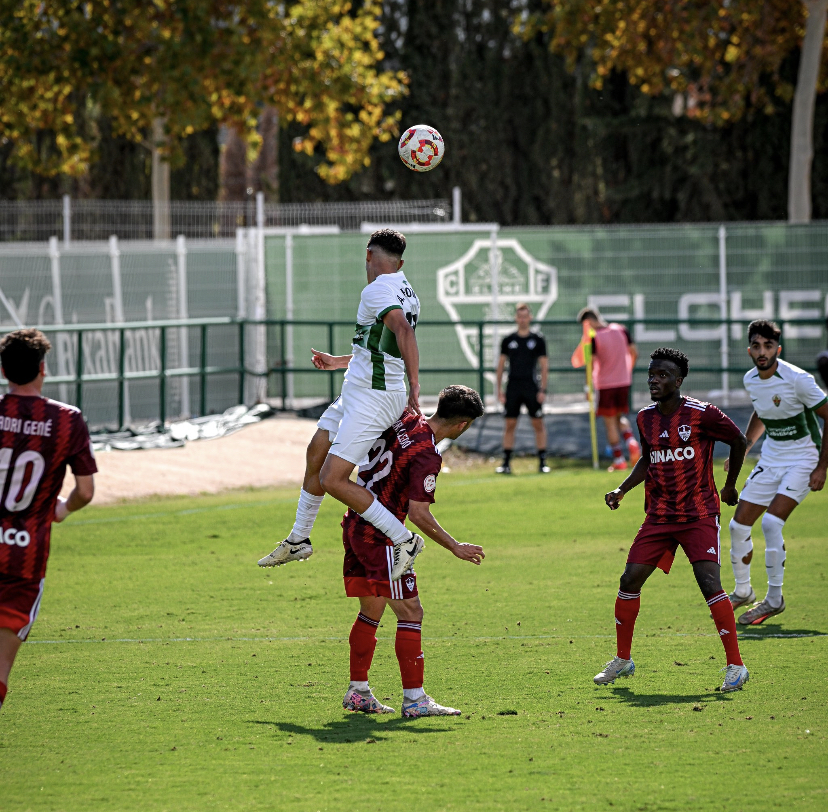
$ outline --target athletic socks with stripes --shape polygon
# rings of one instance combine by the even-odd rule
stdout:
[[[707,603],[726,653],[727,665],[743,665],[738,645],[735,615],[729,598],[726,591],[722,590],[707,600]]]
[[[377,642],[375,632],[380,623],[360,612],[352,627],[349,638],[350,652],[350,675],[351,683],[363,683],[367,686],[368,674],[372,661]]]
[[[315,520],[317,516],[324,497],[314,495],[301,488],[296,514],[296,520],[288,540],[295,542],[303,541],[309,538],[311,534]]]
[[[635,624],[640,608],[640,593],[629,593],[619,590],[615,605],[615,615],[617,642],[617,656],[627,660],[631,658],[631,646]]]

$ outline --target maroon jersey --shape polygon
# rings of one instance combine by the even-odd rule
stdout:
[[[713,475],[712,455],[716,440],[729,441],[739,436],[740,430],[725,414],[711,404],[685,397],[681,405],[673,414],[663,415],[655,403],[638,412],[637,420],[642,446],[642,456],[649,462],[645,482],[645,510],[649,521],[658,523],[689,522],[720,514],[720,505]]]
[[[67,463],[76,475],[90,475],[97,472],[88,431],[80,411],[74,407],[42,397],[8,394],[0,398],[0,543],[0,573],[35,580],[44,578],[49,551],[51,525],[57,500],[61,489]]]
[[[379,437],[370,450],[368,463],[359,469],[358,483],[374,493],[382,505],[401,521],[405,521],[409,508],[409,500],[433,503],[437,477],[441,467],[441,457],[436,448],[433,432],[423,417],[405,412],[401,419],[391,426]],[[341,524],[349,537],[369,543],[386,544],[390,542],[383,533],[349,508]]]

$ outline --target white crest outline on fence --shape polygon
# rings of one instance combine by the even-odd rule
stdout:
[[[437,270],[437,300],[456,325],[455,330],[464,355],[472,367],[477,367],[479,337],[477,327],[468,327],[464,325],[457,306],[478,304],[481,308],[480,320],[513,318],[513,311],[503,311],[503,306],[524,302],[538,307],[532,318],[541,321],[558,298],[557,268],[537,259],[526,250],[516,238],[499,238],[494,242],[497,267],[497,313],[492,313],[492,280],[493,276],[490,258],[493,240],[486,238],[475,239],[469,249],[459,259]],[[495,327],[488,323],[484,328],[484,342],[493,355],[487,361],[493,363]],[[504,250],[511,250],[527,267],[522,269],[504,259]],[[481,251],[485,254],[481,261],[474,263]],[[474,265],[470,274],[467,268]],[[488,304],[489,314],[484,310]]]

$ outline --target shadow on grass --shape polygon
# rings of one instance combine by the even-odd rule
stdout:
[[[697,692],[690,694],[652,694],[638,693],[627,687],[612,688],[608,698],[616,699],[625,705],[636,707],[653,707],[667,705],[686,705],[692,703],[706,703],[728,701],[732,698],[729,693],[722,693],[714,690],[704,693]]]
[[[249,720],[249,724],[271,726],[284,733],[311,736],[320,741],[340,743],[384,741],[388,736],[383,735],[399,730],[414,734],[455,732],[457,728],[445,727],[418,727],[419,721],[415,719],[406,719],[399,717],[389,719],[380,715],[369,715],[361,713],[353,713],[339,720],[332,720],[317,728],[308,727],[294,723],[257,720]]]
[[[821,630],[793,629],[785,627],[779,624],[774,624],[764,623],[760,625],[740,627],[737,639],[741,640],[784,639],[788,638],[793,639],[828,636],[828,632]]]

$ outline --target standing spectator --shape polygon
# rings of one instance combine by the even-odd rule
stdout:
[[[621,442],[623,438],[627,446],[631,464],[635,464],[640,457],[641,447],[634,437],[627,416],[630,407],[629,396],[632,379],[632,371],[639,353],[624,325],[604,321],[597,310],[587,307],[579,312],[577,319],[584,327],[585,337],[588,330],[595,331],[592,340],[593,364],[593,377],[597,403],[596,415],[603,417],[608,441],[611,447],[613,459],[611,471],[625,470],[627,466]],[[580,344],[572,359],[573,367],[585,366]]]
[[[521,405],[525,404],[534,429],[540,473],[549,473],[545,458],[547,438],[542,411],[546,396],[548,373],[547,353],[545,339],[541,334],[530,329],[532,314],[527,303],[517,303],[515,313],[515,319],[518,329],[504,338],[501,343],[501,351],[496,373],[496,388],[500,402],[505,405],[505,426],[503,440],[504,463],[496,469],[496,473],[511,474],[510,462],[514,447],[514,436]],[[507,359],[509,363],[509,373],[505,392],[502,387],[504,369]],[[540,383],[538,383],[538,366],[540,370]]]

